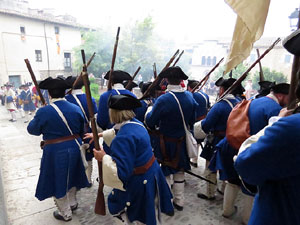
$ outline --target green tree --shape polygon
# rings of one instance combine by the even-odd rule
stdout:
[[[269,68],[263,67],[263,70],[264,80],[271,81],[276,81],[276,83],[282,83],[287,82],[287,78],[282,72],[278,72],[274,70],[271,71]],[[259,90],[259,84],[258,86],[259,78],[259,71],[256,71],[254,75],[253,76],[253,88],[257,90]]]
[[[245,67],[242,63],[240,64],[233,70],[232,71],[232,78],[238,79],[247,69],[246,65]],[[215,81],[221,77],[222,75],[224,78],[229,78],[229,74],[231,73],[227,73],[226,75],[223,76],[224,67],[225,66],[220,66],[222,67],[219,67],[218,71],[214,73],[213,78],[214,82]],[[251,74],[249,74],[246,79],[246,80],[250,79]]]
[[[107,71],[110,69],[112,54],[112,48],[114,41],[112,35],[102,30],[97,30],[99,31],[95,31],[82,33],[83,44],[78,47],[74,49],[75,53],[75,64],[74,66],[77,71],[81,71],[82,65],[81,49],[85,49],[86,59],[87,60],[90,58],[95,51],[96,53],[95,57],[93,60],[88,69],[89,73],[93,73],[96,77],[100,77],[102,73]]]

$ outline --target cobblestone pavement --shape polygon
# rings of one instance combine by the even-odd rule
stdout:
[[[41,225],[64,224],[66,223],[58,221],[53,218],[52,214],[55,209],[54,203],[52,199],[47,199],[41,202],[37,200],[34,196],[39,173],[39,168],[42,152],[39,145],[41,138],[29,135],[26,130],[27,124],[25,124],[18,113],[18,121],[13,123],[8,121],[10,116],[4,107],[0,105],[0,159],[2,168],[2,179],[4,187],[4,199],[6,200],[7,216],[10,225]],[[215,201],[210,202],[197,198],[197,193],[204,190],[205,183],[196,178],[186,174],[185,199],[184,211],[175,211],[174,217],[162,216],[162,224],[177,225],[237,225],[241,223],[241,196],[239,196],[236,204],[238,207],[238,213],[231,219],[226,219],[221,216],[222,210],[222,196],[218,195]],[[111,215],[101,216],[94,214],[94,207],[97,191],[97,182],[91,188],[82,190],[78,192],[79,207],[73,215],[73,219],[67,224],[72,225],[78,224],[87,225],[97,224],[110,225],[114,224]],[[204,161],[199,159],[200,166],[192,171],[200,175],[203,171]],[[97,174],[96,161],[94,161],[94,169],[93,178],[95,181]],[[105,186],[104,191],[106,197],[111,189]],[[0,191],[0,199],[3,198]]]

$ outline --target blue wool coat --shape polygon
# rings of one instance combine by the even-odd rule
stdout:
[[[145,113],[146,113],[148,106],[147,102],[145,101],[151,101],[153,105],[155,101],[155,99],[145,99],[147,100],[142,100],[140,101],[142,105],[141,107],[137,108],[136,107],[135,114],[136,112],[136,116],[135,118],[142,122],[144,122]]]
[[[293,225],[300,224],[300,194],[299,190],[300,182],[300,125],[300,114],[295,114],[281,119],[270,127],[266,128],[264,135],[259,138],[257,142],[253,144],[244,151],[240,153],[235,162],[235,167],[237,171],[245,181],[253,185],[258,185],[258,193],[255,198],[253,209],[248,225],[264,225],[268,224],[277,225]]]
[[[277,116],[282,108],[276,101],[266,96],[264,97],[258,98],[251,101],[248,113],[248,115],[250,123],[250,133],[251,135],[255,134],[265,127],[268,123],[268,120],[273,116]]]
[[[196,118],[202,117],[206,115],[210,107],[209,96],[205,93],[201,91],[193,93],[193,96],[196,101],[198,104],[198,106],[196,110]]]
[[[20,98],[23,102],[23,106],[24,111],[35,111],[36,108],[31,98],[32,98],[32,94],[31,94],[30,90],[24,91],[26,90],[22,90],[21,95],[20,93]],[[28,101],[28,103],[26,103],[23,101]]]
[[[169,92],[157,98],[153,107],[152,111],[147,114],[146,119],[146,125],[152,129],[154,129],[158,125],[160,133],[166,137],[175,138],[179,138],[184,137],[180,147],[180,153],[179,168],[183,168],[189,170],[190,168],[189,158],[187,153],[185,139],[185,132],[183,124],[181,115],[178,104],[175,99]],[[180,102],[186,124],[192,127],[195,121],[197,103],[190,92],[185,91],[183,92],[173,92],[176,96]],[[165,141],[166,154],[171,158],[169,159],[174,159],[177,149],[177,143]],[[163,160],[162,154],[159,143],[153,145],[155,155],[158,159]],[[176,173],[178,171],[162,165],[162,169],[166,177],[167,176]],[[159,141],[158,137],[156,141]]]
[[[97,123],[100,128],[104,130],[109,129],[113,127],[113,124],[110,123],[109,114],[108,101],[110,96],[113,95],[117,95],[119,91],[120,94],[127,94],[136,97],[133,93],[128,90],[124,89],[125,90],[118,90],[118,92],[114,89],[113,89],[105,92],[101,95],[99,101],[97,119]],[[105,152],[110,155],[110,149],[104,142],[103,145]]]
[[[50,197],[61,198],[65,196],[67,191],[73,187],[78,189],[87,187],[88,183],[79,148],[75,140],[63,142],[62,143],[45,145],[43,152],[40,168],[40,173],[35,195],[40,201]],[[30,134],[38,136],[42,134],[43,136],[43,140],[48,140],[71,135],[68,129],[56,111],[52,106],[48,105],[39,109],[33,119],[28,125],[27,129]],[[84,121],[83,115],[79,107],[64,100],[60,100],[53,103],[61,110],[65,117],[73,134],[83,135]],[[77,138],[78,142],[81,143],[81,138]]]
[[[88,120],[90,118],[87,103],[86,96],[83,92],[83,94],[77,94],[76,96],[80,102],[84,110],[85,114]],[[94,144],[91,144],[89,148],[86,152],[86,160],[89,161],[94,157],[93,152]],[[78,106],[79,106],[77,102],[72,94],[68,94],[70,95],[65,96],[66,100]],[[84,133],[91,132],[92,132],[91,128],[89,127],[89,123],[86,119],[84,116],[85,126]],[[95,99],[92,96],[93,109],[95,115],[97,112],[97,107]],[[89,143],[90,139],[86,139],[85,141],[84,139],[84,143]]]
[[[137,220],[148,225],[156,225],[155,207],[155,196],[158,195],[161,212],[170,213],[174,211],[171,200],[172,195],[164,176],[158,163],[155,161],[145,174],[133,175],[133,168],[145,165],[151,158],[153,155],[149,136],[146,129],[138,124],[128,123],[121,127],[116,136],[113,140],[110,146],[111,150],[111,157],[115,162],[117,167],[118,177],[122,182],[126,192],[115,189],[113,191],[108,198],[108,206],[111,213],[115,214],[127,207],[127,211],[126,212],[130,221],[132,222]],[[143,124],[136,119],[131,120]]]
[[[232,108],[229,104],[229,103],[224,100],[221,100],[221,101],[215,104],[208,113],[205,119],[201,121],[202,129],[206,134],[210,133],[219,132],[224,133],[224,135],[214,136],[212,140],[211,139],[211,144],[206,144],[203,150],[200,155],[200,156],[209,161],[210,161],[212,157],[215,150],[215,146],[217,145],[219,141],[223,139],[226,131],[227,121],[229,115],[232,109]],[[234,107],[239,101],[239,100],[235,98],[230,98],[232,99],[228,99],[232,104]]]

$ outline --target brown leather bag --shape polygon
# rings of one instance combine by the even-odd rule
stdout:
[[[243,142],[249,137],[250,137],[250,124],[248,114],[249,108],[251,101],[252,100],[243,100],[243,101],[237,104],[230,113],[227,121],[226,136],[228,143],[234,148],[238,150]]]

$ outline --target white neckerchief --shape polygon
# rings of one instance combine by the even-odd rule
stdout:
[[[113,85],[112,88],[112,89],[121,90],[125,90],[125,86],[124,88],[123,84],[119,83],[117,83]]]
[[[184,92],[185,90],[180,86],[182,85],[174,85],[168,84],[167,87],[167,93],[168,91],[177,92]]]
[[[83,89],[74,89],[73,91],[72,89],[72,94],[76,95],[83,94],[84,94],[82,90]]]
[[[64,98],[51,98],[50,101],[51,104],[58,101],[66,101],[66,99]]]
[[[232,99],[236,99],[234,95],[230,94],[228,94],[222,99],[229,99],[227,100]]]
[[[124,125],[129,122],[131,121],[129,120],[125,121],[121,123],[118,123],[113,126],[113,128],[118,130]]]
[[[279,105],[279,102],[277,98],[274,94],[274,92],[270,92],[266,97],[268,97],[272,99],[278,103]]]

